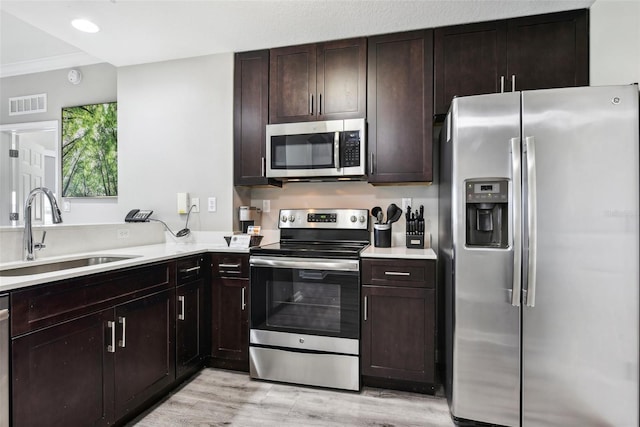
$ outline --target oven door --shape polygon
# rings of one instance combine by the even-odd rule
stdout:
[[[252,331],[270,331],[319,336],[359,339],[359,260],[308,259],[304,258],[253,256],[251,260],[251,310],[250,323]]]

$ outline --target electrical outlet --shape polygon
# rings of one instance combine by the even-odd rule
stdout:
[[[118,239],[122,239],[129,238],[130,236],[129,229],[118,229],[117,232],[117,237]]]
[[[263,200],[262,202],[263,208],[262,206],[262,211],[266,213],[270,212],[270,200]]]
[[[217,210],[217,202],[216,197],[209,197],[208,200],[208,212],[216,212]]]
[[[200,211],[199,208],[199,198],[191,198],[191,205],[194,206],[192,212],[197,213]]]
[[[408,207],[412,206],[412,198],[402,198],[402,209],[404,213],[406,213],[408,209]]]

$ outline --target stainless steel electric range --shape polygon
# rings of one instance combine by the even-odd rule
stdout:
[[[359,346],[360,286],[360,267],[359,254],[370,243],[369,214],[367,209],[301,209],[297,210],[281,210],[279,217],[280,242],[252,249],[250,259],[250,374],[252,378],[351,390],[360,390]]]

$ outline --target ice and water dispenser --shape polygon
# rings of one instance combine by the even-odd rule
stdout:
[[[465,180],[466,226],[466,245],[472,247],[508,248],[508,213],[509,209],[508,180]]]

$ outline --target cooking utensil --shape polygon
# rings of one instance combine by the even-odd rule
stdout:
[[[402,214],[402,209],[393,203],[388,206],[387,211],[387,223],[391,224],[399,220]]]
[[[381,214],[382,216],[382,209],[378,206],[374,206],[371,211],[371,215],[375,218],[376,218],[377,223],[381,223],[382,219]]]

